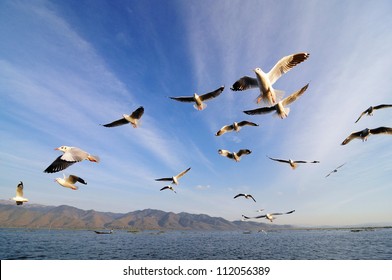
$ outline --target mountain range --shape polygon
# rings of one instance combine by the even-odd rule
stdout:
[[[291,228],[291,225],[279,225],[245,221],[229,221],[219,217],[213,217],[203,214],[191,214],[183,212],[177,214],[172,212],[168,212],[152,209],[139,210],[123,214],[107,212],[100,212],[93,210],[84,210],[65,205],[57,206],[49,206],[34,204],[26,204],[18,206],[8,201],[0,200],[0,227],[5,228],[17,227],[28,228],[89,229],[111,228],[116,229],[155,230],[257,230],[262,228],[271,229]]]

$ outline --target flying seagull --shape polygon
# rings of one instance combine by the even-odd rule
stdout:
[[[258,124],[248,121],[242,121],[240,122],[234,122],[234,123],[230,125],[226,125],[221,128],[221,129],[214,135],[219,136],[227,132],[233,131],[233,130],[237,132],[244,126],[258,126]]]
[[[367,139],[371,134],[375,135],[376,134],[392,134],[392,128],[386,127],[380,127],[373,129],[365,128],[364,130],[356,132],[354,132],[347,137],[341,144],[341,145],[345,145],[349,143],[352,140],[356,138],[361,138],[363,142],[364,141],[367,141]]]
[[[247,155],[251,153],[252,151],[248,149],[242,149],[235,153],[236,152],[231,152],[227,150],[225,150],[219,149],[218,152],[221,156],[224,156],[231,159],[236,160],[234,161],[239,162],[241,158],[242,155]]]
[[[370,106],[367,110],[363,111],[359,117],[355,122],[356,123],[360,120],[362,116],[366,114],[370,116],[374,116],[373,115],[374,110],[382,109],[384,108],[388,108],[392,107],[392,104],[383,104],[375,106]]]
[[[290,159],[286,160],[282,159],[270,158],[272,157],[267,156],[269,159],[280,162],[284,163],[288,163],[292,168],[292,169],[296,169],[296,168],[298,165],[298,163],[319,163],[319,161],[308,161],[298,160],[294,161]]]
[[[291,211],[284,213],[269,213],[264,215],[253,217],[247,217],[249,216],[242,215],[243,219],[254,219],[265,218],[269,220],[271,222],[273,222],[274,218],[275,219],[277,218],[273,216],[281,215],[290,214],[294,212],[295,212],[295,210],[291,210]]]
[[[336,168],[326,175],[325,177],[329,177],[332,173],[336,173],[338,170],[340,168],[345,165],[345,163],[341,165]]]
[[[28,199],[23,197],[23,183],[24,182],[20,181],[16,188],[16,196],[11,199],[15,201],[16,201],[16,205],[21,205],[25,202],[28,202]]]
[[[54,150],[59,150],[63,152],[63,155],[62,155],[55,159],[55,161],[49,166],[44,170],[44,172],[49,173],[54,173],[65,169],[71,165],[77,162],[83,161],[84,160],[88,160],[94,162],[99,162],[100,160],[98,156],[94,156],[76,147],[62,146],[57,148]]]
[[[176,192],[172,186],[166,185],[168,186],[164,186],[164,187],[160,189],[160,191],[168,189],[174,192],[175,194]]]
[[[74,175],[69,175],[67,178],[64,173],[63,176],[63,178],[56,178],[55,181],[62,186],[66,188],[69,188],[73,190],[77,190],[78,188],[78,187],[74,185],[76,182],[79,182],[86,185],[88,183],[83,180],[83,179],[79,177]]]
[[[189,168],[184,171],[183,171],[177,175],[172,177],[163,178],[155,179],[157,181],[170,181],[174,184],[177,185],[179,184],[178,180],[184,175],[192,168],[190,166]]]
[[[134,128],[138,127],[140,118],[141,118],[144,112],[144,108],[142,106],[138,108],[129,115],[125,114],[123,114],[123,118],[120,119],[107,124],[102,125],[105,127],[114,127],[130,123]]]
[[[273,88],[272,86],[282,75],[286,73],[290,70],[295,66],[304,61],[309,57],[309,53],[298,53],[296,54],[288,55],[279,60],[276,64],[268,73],[264,73],[259,67],[253,70],[256,74],[256,78],[245,76],[236,81],[232,86],[230,90],[237,91],[241,91],[253,88],[259,88],[260,94],[257,99],[257,104],[262,100],[268,104],[273,105],[279,101],[283,95],[283,91],[279,91]]]
[[[243,112],[249,115],[264,114],[272,112],[274,112],[282,119],[286,118],[290,112],[290,108],[288,108],[284,107],[290,104],[300,97],[307,89],[309,84],[307,84],[299,90],[295,92],[289,96],[284,99],[280,101],[276,104],[272,106],[268,107],[264,107],[245,111]]]
[[[201,95],[196,94],[195,92],[193,96],[192,96],[170,97],[170,98],[181,102],[195,102],[194,108],[198,110],[202,110],[206,108],[207,106],[208,105],[202,102],[216,97],[220,95],[223,91],[225,86],[221,86],[221,87],[211,92]]]
[[[253,197],[253,196],[249,194],[245,194],[239,193],[241,194],[237,194],[234,198],[234,199],[241,196],[245,197],[247,199],[251,198],[255,203],[256,201]]]

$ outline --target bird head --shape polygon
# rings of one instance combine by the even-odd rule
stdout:
[[[65,146],[61,146],[57,148],[54,149],[57,150],[64,152],[68,151],[70,148],[71,147]]]

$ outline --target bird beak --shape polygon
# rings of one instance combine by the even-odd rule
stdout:
[[[54,150],[61,150],[59,148],[55,148]]]

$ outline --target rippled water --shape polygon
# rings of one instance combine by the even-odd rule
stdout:
[[[85,260],[89,259],[98,260],[117,260],[146,259],[155,260],[178,259],[190,260],[205,259],[209,260],[222,259],[297,260],[314,260],[319,259],[328,260],[361,259],[392,260],[392,229],[377,229],[373,231],[350,232],[349,230],[286,230],[263,233],[254,232],[247,234],[240,232],[217,232],[169,231],[165,232],[147,231],[132,233],[125,231],[116,231],[112,234],[96,235],[93,231],[81,230],[40,230],[18,229],[0,229],[0,259],[16,259]]]

